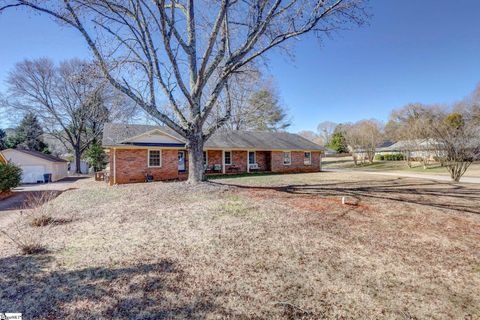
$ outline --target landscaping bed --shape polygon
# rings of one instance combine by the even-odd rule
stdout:
[[[9,190],[10,191],[6,191],[0,192],[0,201],[9,197],[13,195],[13,192]]]

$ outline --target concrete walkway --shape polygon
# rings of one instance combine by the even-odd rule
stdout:
[[[449,182],[453,182],[449,176],[436,175],[426,174],[409,173],[380,171],[364,170],[340,169],[322,169],[322,171],[331,172],[358,172],[375,175],[379,175],[400,177],[404,177],[424,179],[431,180]],[[460,183],[480,183],[480,177],[461,177]]]

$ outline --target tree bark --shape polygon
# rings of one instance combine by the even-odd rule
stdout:
[[[75,173],[79,174],[83,173],[81,171],[81,152],[76,147],[74,151],[75,157]]]
[[[188,178],[187,182],[193,184],[205,181],[203,154],[204,139],[201,131],[195,134],[190,137],[187,145],[188,151],[188,156],[189,162],[188,166],[189,170]]]

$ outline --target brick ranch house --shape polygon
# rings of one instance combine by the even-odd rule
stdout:
[[[235,132],[220,132],[216,133],[206,141],[204,148],[204,162],[206,174],[233,174],[253,172],[273,172],[280,173],[303,172],[317,172],[321,170],[321,161],[322,147],[298,135],[284,132],[257,132],[237,131]],[[110,184],[121,184],[137,182],[143,182],[147,180],[166,180],[185,179],[188,175],[188,156],[184,139],[170,128],[162,126],[114,124],[105,124],[102,142],[109,156],[109,165],[107,169]]]

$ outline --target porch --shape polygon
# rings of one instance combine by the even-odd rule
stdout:
[[[245,173],[271,172],[272,151],[228,150],[206,150],[204,153],[204,166],[205,174],[210,175],[238,174]],[[179,151],[179,156],[178,161],[179,167],[179,178],[188,177],[188,157],[186,151]]]

